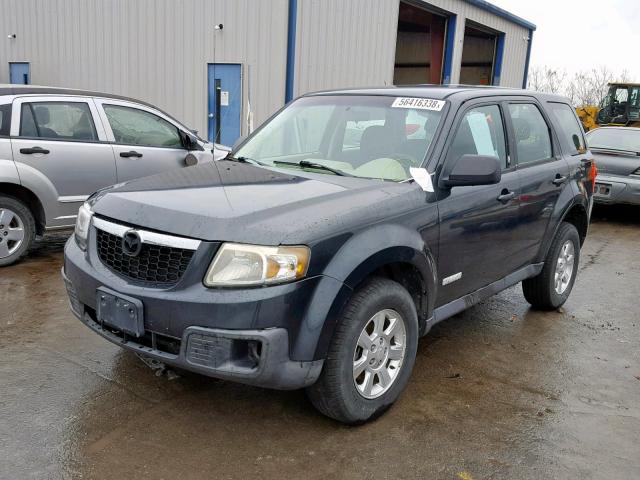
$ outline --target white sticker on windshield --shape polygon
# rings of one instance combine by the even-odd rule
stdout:
[[[441,111],[445,104],[445,101],[425,98],[407,97],[397,97],[394,101],[391,106],[393,108],[400,108],[421,109],[426,110]]]

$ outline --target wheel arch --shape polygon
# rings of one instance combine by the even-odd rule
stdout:
[[[426,329],[427,321],[433,314],[437,286],[436,265],[432,252],[417,231],[413,231],[401,226],[388,225],[376,227],[365,233],[353,236],[340,250],[325,269],[325,274],[342,282],[342,288],[334,297],[325,319],[318,341],[314,358],[323,358],[326,353],[337,322],[352,293],[370,278],[377,276],[391,279],[401,284],[408,290],[415,302],[420,324],[421,334]]]
[[[576,198],[572,203],[567,206],[559,217],[553,229],[549,229],[547,234],[543,242],[536,261],[541,263],[545,260],[553,240],[556,236],[562,222],[567,222],[575,226],[578,232],[580,240],[580,247],[584,244],[588,232],[589,222],[589,216],[588,211],[581,198]]]
[[[5,194],[21,201],[30,209],[34,217],[36,225],[36,233],[40,235],[44,234],[46,223],[46,217],[44,208],[38,197],[29,189],[19,184],[4,182],[0,182],[0,194]]]

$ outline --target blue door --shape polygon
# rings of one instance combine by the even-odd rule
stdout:
[[[242,96],[241,91],[241,64],[208,64],[208,140],[230,146],[240,137]]]
[[[25,62],[9,62],[10,74],[10,84],[30,84],[29,71],[29,63]]]

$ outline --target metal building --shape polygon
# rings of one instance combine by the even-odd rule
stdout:
[[[161,107],[211,139],[230,144],[256,126],[291,99],[308,91],[344,87],[420,83],[464,83],[524,87],[526,79],[534,25],[483,0],[180,0],[2,0],[0,27],[5,36],[0,41],[0,83],[29,83],[80,88],[120,94],[145,100]]]

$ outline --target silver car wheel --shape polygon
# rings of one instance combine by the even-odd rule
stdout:
[[[562,246],[557,260],[554,278],[554,287],[557,294],[562,295],[568,287],[571,280],[574,268],[575,258],[575,248],[573,243],[571,240],[567,240]]]
[[[0,208],[0,258],[4,258],[8,257],[17,251],[23,243],[25,236],[24,224],[21,218],[16,213],[9,209],[5,208]]]
[[[396,310],[386,309],[374,314],[363,328],[358,339],[353,358],[353,379],[357,390],[362,397],[369,399],[374,399],[382,395],[389,390],[398,376],[403,363],[406,347],[406,329],[404,319]]]

